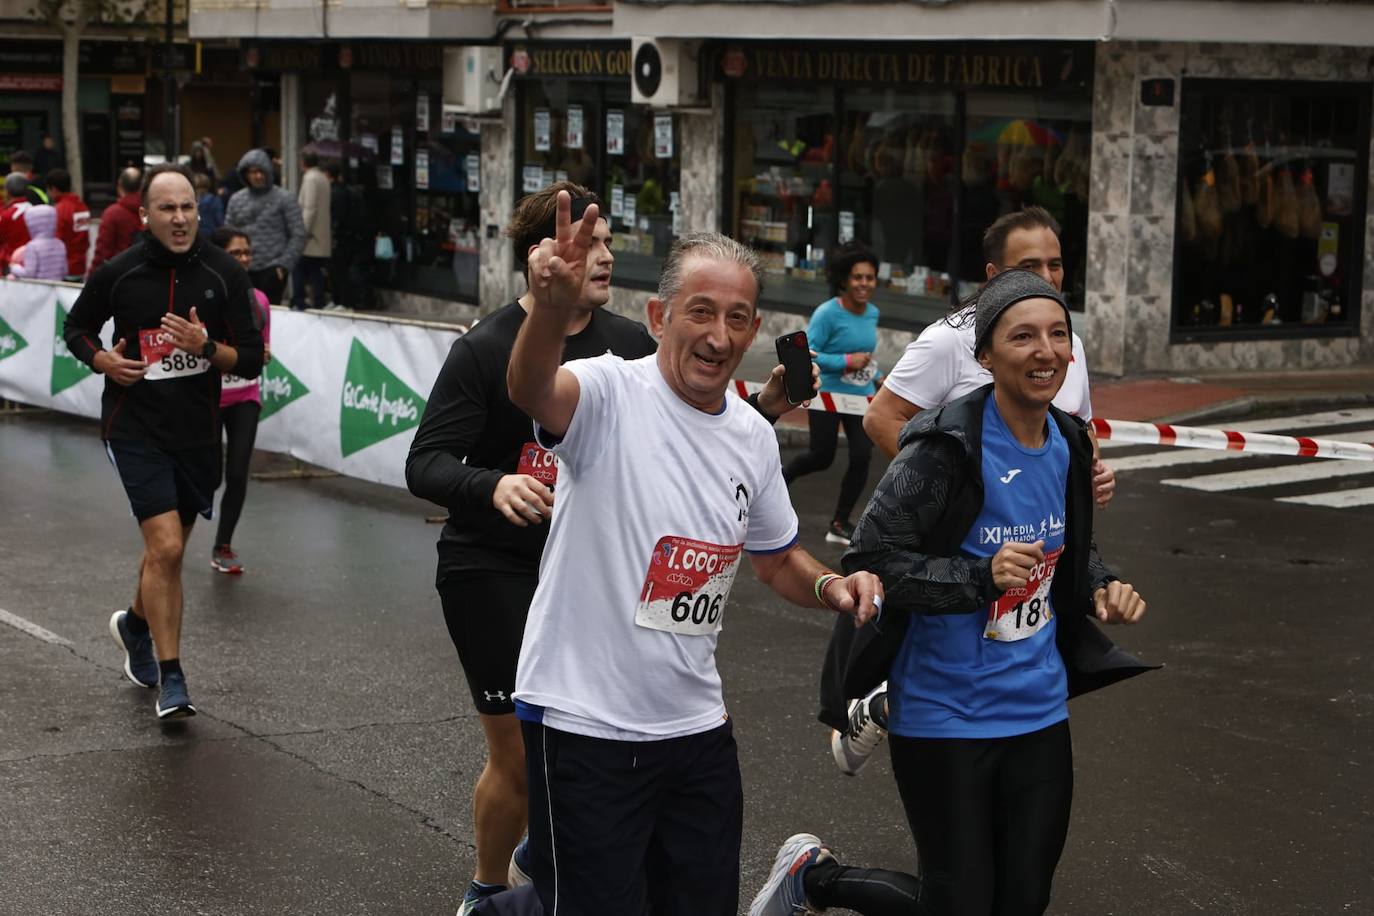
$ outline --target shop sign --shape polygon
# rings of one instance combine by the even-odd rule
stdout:
[[[559,183],[569,181],[569,176],[567,171],[560,169],[554,171],[554,182]]]
[[[441,131],[445,134],[451,134],[456,131],[457,123],[457,116],[456,112],[449,110],[444,110],[441,115]]]
[[[851,211],[840,211],[838,215],[838,239],[840,244],[848,243],[854,239],[855,229],[855,214]]]
[[[606,115],[606,152],[611,155],[624,155],[624,114],[623,110],[609,109]]]
[[[63,81],[61,76],[41,74],[0,74],[0,90],[8,91],[61,92]]]
[[[80,70],[83,75],[144,74],[148,73],[148,47],[144,42],[121,41],[92,41],[80,43]],[[50,73],[59,74],[63,72],[62,45],[59,41],[26,41],[8,38],[0,48],[0,72],[19,74]],[[178,56],[190,52],[190,45],[176,45]]]
[[[429,154],[427,149],[420,148],[416,150],[415,157],[415,186],[419,189],[428,189],[429,185]]]
[[[534,150],[540,152],[546,152],[551,150],[551,118],[549,109],[541,108],[534,111]]]
[[[628,41],[580,44],[513,45],[508,59],[518,78],[562,78],[567,79],[628,80],[631,72],[631,55]]]
[[[376,167],[376,172],[377,188],[384,190],[389,190],[394,188],[394,182],[392,166],[387,164],[378,164]]]
[[[404,136],[402,128],[398,127],[393,127],[391,134],[390,161],[391,166],[396,166],[403,165],[404,161]]]
[[[283,42],[264,42],[243,46],[243,62],[246,69],[269,71],[326,73],[352,70],[363,71],[384,71],[394,73],[441,73],[443,65],[443,44],[397,41],[379,41],[354,44],[330,45]]]
[[[525,165],[522,171],[522,193],[533,193],[541,190],[544,186],[543,178],[544,174],[543,168],[538,165]]]
[[[670,196],[669,207],[672,218],[671,232],[675,235],[680,235],[682,230],[682,222],[680,194],[676,191],[671,191]]]
[[[635,228],[637,209],[637,198],[632,194],[623,194],[622,218],[624,223],[631,231]]]
[[[619,184],[613,184],[611,192],[611,217],[616,218],[623,217],[625,195],[623,186]]]
[[[145,146],[143,102],[143,97],[138,95],[119,95],[111,94],[110,103],[115,113],[115,124],[116,130],[115,141],[116,163],[121,168],[128,165],[142,166]]]
[[[673,155],[673,119],[671,114],[660,113],[654,116],[655,156],[662,159],[670,159]]]
[[[1081,84],[1092,77],[1092,48],[1073,45],[974,45],[916,44],[876,50],[873,45],[734,45],[718,50],[714,71],[729,79],[781,82],[843,83],[961,88],[985,88],[1039,90]]]
[[[480,191],[480,156],[476,153],[471,153],[466,156],[465,162],[466,176],[466,190],[473,193]]]
[[[430,130],[430,98],[428,94],[420,92],[417,96],[416,123],[416,131],[426,133]]]
[[[579,106],[570,106],[567,112],[566,142],[565,147],[571,150],[583,150],[584,118],[583,109]]]
[[[379,151],[379,145],[377,135],[370,133],[362,133],[359,139],[360,145],[371,152],[375,156]]]

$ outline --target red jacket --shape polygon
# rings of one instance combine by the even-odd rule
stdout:
[[[0,212],[0,275],[7,273],[10,258],[14,250],[26,244],[30,238],[26,223],[22,214],[30,205],[27,200],[20,198],[13,201]]]
[[[89,227],[90,217],[89,206],[74,193],[56,194],[53,203],[57,211],[57,222],[56,237],[63,242],[67,251],[67,276],[84,277],[89,246]]]
[[[101,217],[94,255],[90,268],[91,273],[102,264],[125,251],[133,244],[135,237],[142,228],[142,222],[139,213],[140,195],[135,191],[121,197],[113,204],[106,208]]]

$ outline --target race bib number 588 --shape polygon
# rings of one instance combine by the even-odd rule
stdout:
[[[736,573],[743,545],[718,545],[676,536],[660,538],[654,549],[636,610],[635,621],[638,626],[689,636],[711,635],[721,628],[726,601]]]
[[[1057,563],[1063,551],[1062,547],[1046,553],[1044,560],[1032,569],[1026,586],[1010,589],[991,605],[984,638],[1005,642],[1018,641],[1033,636],[1046,626],[1051,618],[1050,591]]]
[[[156,381],[191,376],[207,372],[210,366],[209,361],[199,356],[188,353],[176,347],[166,333],[160,329],[147,329],[139,331],[140,354],[147,364],[146,380]]]

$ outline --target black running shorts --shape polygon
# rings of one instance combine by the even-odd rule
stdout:
[[[653,741],[619,741],[577,735],[522,720],[528,776],[530,873],[545,912],[568,916],[653,913],[657,916],[737,916],[743,803],[737,750],[730,721],[704,733]]]
[[[183,526],[191,525],[198,513],[210,520],[213,513],[213,498],[221,475],[221,450],[219,444],[169,451],[139,440],[113,439],[106,441],[107,454],[120,478],[138,523],[170,511],[177,511]]]
[[[515,709],[512,697],[519,654],[529,607],[538,583],[534,576],[492,576],[449,579],[438,585],[446,624],[460,659],[476,709],[479,713],[489,715],[513,714]]]

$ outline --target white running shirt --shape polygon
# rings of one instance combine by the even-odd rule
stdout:
[[[907,345],[902,356],[884,380],[884,387],[921,409],[942,406],[993,381],[991,373],[982,367],[974,356],[975,329],[971,306],[926,327],[916,340]],[[1083,343],[1075,332],[1072,336],[1072,355],[1062,387],[1053,400],[1055,406],[1086,421],[1092,418],[1088,370]]]
[[[755,410],[730,393],[723,412],[712,416],[688,406],[666,384],[653,354],[630,362],[609,354],[563,364],[580,380],[580,398],[565,437],[555,444],[536,424],[535,436],[561,459],[555,508],[521,648],[514,697],[526,706],[543,707],[543,723],[563,731],[616,740],[656,740],[704,732],[723,724],[725,708],[714,654],[720,628],[738,611],[729,604],[730,571],[748,576],[746,552],[773,552],[794,543],[799,526],[782,477],[777,435]]]

